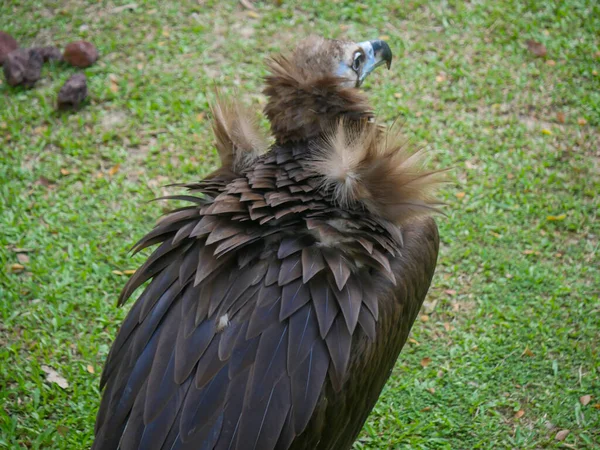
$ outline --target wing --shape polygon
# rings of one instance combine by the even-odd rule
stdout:
[[[100,382],[105,390],[97,419],[94,449],[261,449],[286,448],[304,431],[322,397],[325,383],[336,393],[346,381],[352,346],[361,340],[374,340],[378,309],[374,287],[369,285],[370,274],[382,272],[395,283],[387,257],[394,241],[383,233],[373,243],[366,238],[381,227],[373,221],[368,231],[356,231],[350,243],[341,232],[319,216],[332,212],[306,194],[311,188],[268,191],[272,186],[285,186],[291,172],[295,186],[304,175],[290,162],[285,170],[272,168],[287,162],[285,158],[274,158],[257,166],[252,175],[229,182],[226,186],[216,178],[192,187],[215,199],[204,200],[193,195],[176,197],[196,204],[170,213],[135,247],[137,251],[150,245],[160,244],[127,284],[121,296],[121,303],[146,281],[151,280],[128,314],[112,347]],[[297,213],[309,207],[316,211],[311,219]],[[344,251],[328,244],[345,239]],[[352,257],[361,259],[360,267],[351,262]]]

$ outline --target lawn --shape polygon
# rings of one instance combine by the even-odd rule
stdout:
[[[151,1],[128,4],[108,1],[56,0],[4,0],[0,6],[0,27],[25,45],[66,44],[80,38],[96,43],[102,58],[86,71],[92,99],[78,113],[55,113],[57,89],[76,69],[59,64],[45,64],[42,79],[31,91],[0,84],[0,448],[82,449],[91,446],[95,415],[99,402],[99,378],[110,344],[127,309],[115,307],[118,292],[145,255],[129,256],[129,247],[151,227],[167,205],[147,201],[166,192],[166,183],[197,181],[217,165],[207,108],[216,85],[259,110],[265,102],[261,90],[265,56],[288,48],[310,32],[356,40],[385,36],[396,56],[390,71],[379,71],[364,85],[380,118],[389,123],[399,116],[415,146],[426,145],[432,168],[452,167],[452,182],[441,191],[447,216],[438,218],[442,243],[437,271],[426,304],[390,380],[354,448],[359,449],[475,449],[600,448],[600,5],[595,0],[495,1],[402,1],[258,2],[254,11],[235,1]],[[526,47],[528,38],[546,45],[547,55],[539,58]]]

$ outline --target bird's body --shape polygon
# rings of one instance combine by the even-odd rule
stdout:
[[[266,154],[259,155],[251,124],[234,108],[215,107],[217,146],[225,166],[200,183],[187,185],[188,195],[173,197],[191,204],[169,214],[137,246],[138,250],[155,244],[160,245],[126,285],[122,301],[147,280],[151,280],[130,311],[111,349],[101,382],[106,387],[98,415],[94,449],[303,449],[342,450],[350,448],[386,382],[427,292],[435,267],[438,249],[437,227],[430,217],[410,217],[427,205],[423,184],[431,175],[413,171],[412,160],[381,135],[379,130],[355,109],[351,113],[356,122],[337,121],[306,139],[294,124],[292,132],[273,129],[277,141]],[[409,196],[390,204],[391,193],[376,195],[383,186]],[[339,162],[351,180],[338,181]],[[343,149],[353,150],[354,158],[344,158]]]

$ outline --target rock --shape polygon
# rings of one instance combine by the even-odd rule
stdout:
[[[61,88],[58,95],[58,109],[64,109],[77,108],[80,104],[88,95],[86,76],[82,73],[77,73],[70,77]]]
[[[84,68],[91,66],[99,57],[97,49],[92,43],[85,41],[77,41],[68,44],[65,49],[63,55],[64,60],[75,67]]]
[[[4,63],[4,73],[7,81],[10,86],[24,85],[26,87],[31,87],[41,78],[41,70],[43,63],[43,58],[40,52],[33,49],[18,49],[10,52]]]
[[[9,53],[15,50],[19,47],[17,41],[11,36],[7,32],[0,31],[0,65],[2,65],[6,59]]]
[[[36,47],[31,49],[41,54],[44,62],[53,61],[61,61],[63,57],[61,51],[57,47],[51,46],[44,47]]]

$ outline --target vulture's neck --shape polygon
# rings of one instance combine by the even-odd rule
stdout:
[[[363,122],[372,117],[372,112],[365,95],[357,89],[342,87],[338,78],[332,77],[321,77],[317,78],[308,76],[297,69],[287,59],[279,59],[272,62],[270,67],[272,74],[265,79],[266,86],[264,93],[269,98],[264,110],[270,122],[272,133],[279,144],[316,139],[332,129],[340,119],[350,122]]]

